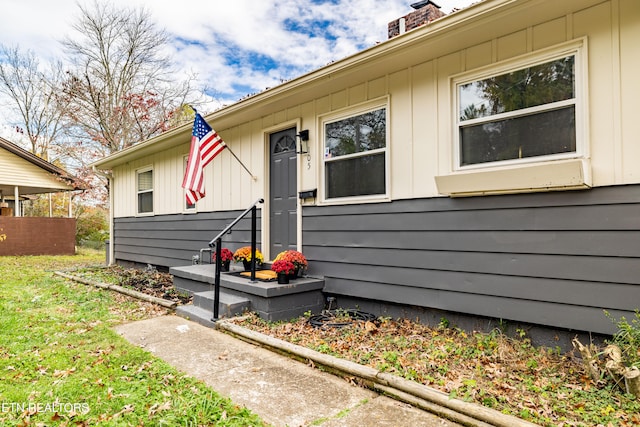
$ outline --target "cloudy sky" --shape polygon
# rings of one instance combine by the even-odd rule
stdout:
[[[170,52],[179,70],[195,72],[201,84],[211,89],[207,94],[212,99],[208,111],[233,102],[248,94],[258,92],[374,45],[387,39],[387,23],[412,11],[410,4],[418,0],[193,0],[187,2],[160,0],[111,0],[115,5],[123,7],[145,6],[158,25],[168,31],[172,38]],[[93,0],[4,0],[0,18],[0,44],[34,51],[43,61],[63,57],[59,41],[64,37],[74,35],[71,26],[78,14],[78,4],[91,5]],[[477,0],[435,0],[445,13],[450,13],[453,8],[463,8]]]

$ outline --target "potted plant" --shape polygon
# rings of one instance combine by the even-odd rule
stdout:
[[[290,261],[281,259],[274,262],[271,267],[271,270],[277,273],[277,280],[279,284],[289,284],[289,276],[294,272],[295,268],[294,264]]]
[[[222,248],[221,251],[221,271],[229,271],[230,266],[230,262],[233,260],[234,254],[227,248]],[[214,251],[212,257],[212,262],[214,262],[215,264],[216,258],[216,251]]]
[[[293,264],[295,269],[292,274],[292,278],[297,278],[299,273],[300,274],[307,269],[308,265],[307,259],[301,252],[294,250],[287,250],[278,254],[274,261],[285,260],[289,261]]]
[[[252,255],[250,246],[246,246],[238,249],[234,252],[233,257],[234,262],[243,262],[245,271],[249,271],[251,269],[251,265]],[[264,258],[259,249],[257,247],[255,253],[256,261],[256,266],[260,266],[264,262]]]

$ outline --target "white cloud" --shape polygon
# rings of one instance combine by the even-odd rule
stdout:
[[[178,67],[178,75],[193,71],[198,74],[203,84],[213,89],[217,94],[219,102],[230,103],[251,92],[257,92],[277,84],[283,79],[289,79],[355,53],[387,39],[387,23],[412,11],[410,4],[417,0],[266,0],[193,0],[184,3],[165,0],[111,0],[115,5],[125,7],[145,6],[160,27],[166,28],[174,40],[168,51]],[[76,0],[5,0],[0,18],[0,41],[4,44],[33,50],[43,61],[61,57],[63,52],[59,42],[63,37],[72,34],[71,26],[79,12]],[[447,13],[454,7],[463,8],[473,0],[434,0]],[[90,6],[93,0],[79,2]]]

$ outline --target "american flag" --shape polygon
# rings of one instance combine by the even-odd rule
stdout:
[[[204,168],[221,152],[226,148],[226,144],[204,119],[200,114],[196,112],[193,127],[190,151],[186,172],[183,180],[182,187],[186,189],[186,199],[189,204],[195,204],[197,200],[201,199],[205,196],[204,173]]]

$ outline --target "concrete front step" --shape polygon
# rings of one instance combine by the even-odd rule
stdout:
[[[206,291],[193,294],[193,304],[178,306],[176,309],[176,314],[182,317],[188,318],[206,326],[213,326],[212,317],[213,319],[214,296],[214,291]],[[218,318],[227,318],[242,314],[250,309],[251,303],[249,299],[223,292],[220,292],[218,306]]]
[[[221,273],[220,291],[221,299],[223,294],[249,300],[249,306],[241,304],[236,307],[223,307],[221,302],[219,313],[219,317],[238,314],[248,310],[258,313],[263,319],[272,321],[290,319],[301,315],[306,312],[319,313],[324,307],[324,299],[322,291],[325,281],[321,278],[303,277],[293,280],[288,285],[281,285],[273,281],[260,281],[252,282],[249,278],[238,275],[239,269],[228,273]],[[179,267],[171,267],[170,272],[174,277],[174,286],[180,291],[187,292],[194,295],[194,306],[207,309],[212,313],[215,267],[211,264],[204,264]]]
[[[215,265],[211,264],[202,264],[200,265],[196,265],[177,267],[171,267],[169,271],[173,276],[173,282],[176,289],[181,292],[187,292],[193,295],[194,293],[212,290],[213,289],[215,270]]]
[[[239,296],[229,294],[225,292],[220,292],[218,305],[220,317],[231,317],[237,314],[241,314],[250,309],[250,299]],[[193,302],[194,306],[213,311],[214,303],[214,291],[205,291],[205,292],[194,293]]]

